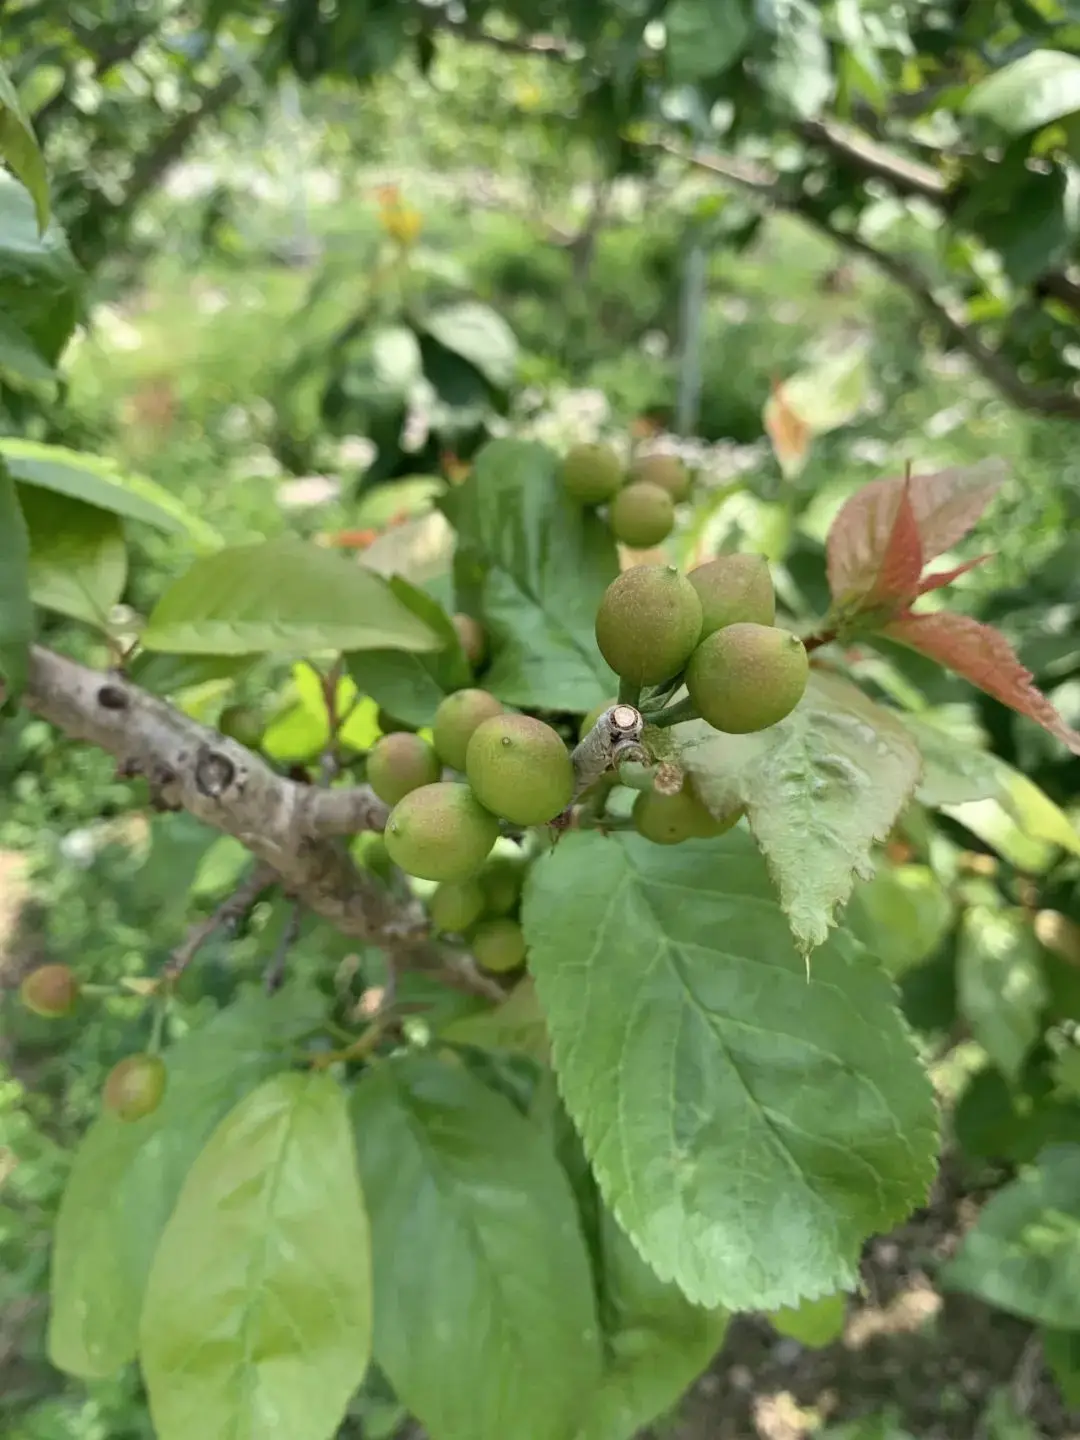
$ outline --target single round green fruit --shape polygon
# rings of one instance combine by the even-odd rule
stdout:
[[[79,983],[71,969],[64,964],[49,964],[34,969],[23,980],[20,987],[20,998],[26,1008],[44,1018],[61,1018],[69,1015],[74,1011],[79,995]]]
[[[402,799],[390,814],[383,834],[391,858],[407,874],[420,878],[439,881],[459,881],[468,879],[480,868],[498,837],[498,820],[480,804],[470,787],[462,783],[438,782],[412,791]]]
[[[468,744],[476,728],[485,720],[504,713],[504,708],[500,702],[487,692],[480,689],[466,688],[448,696],[438,705],[433,722],[433,734],[435,749],[445,764],[458,771],[465,771]]]
[[[714,818],[694,791],[688,778],[680,791],[673,795],[665,795],[653,789],[639,794],[634,803],[632,814],[633,822],[639,834],[656,844],[675,844],[693,838],[707,839],[722,835],[736,823],[743,811],[737,808],[722,821]]]
[[[484,914],[488,916],[507,915],[517,910],[524,884],[526,869],[525,863],[508,855],[493,855],[477,877],[484,895]]]
[[[143,1053],[127,1057],[116,1064],[107,1076],[103,1091],[103,1102],[105,1109],[125,1122],[136,1121],[154,1112],[160,1104],[166,1088],[167,1076],[165,1065],[161,1057]]]
[[[591,709],[582,721],[579,730],[579,740],[583,739],[595,726],[601,715],[618,703],[616,696]]]
[[[366,770],[368,783],[380,800],[393,807],[410,792],[422,786],[435,783],[441,775],[441,764],[433,748],[417,735],[404,732],[396,732],[384,736],[375,743],[368,755]]]
[[[622,464],[617,454],[609,445],[584,443],[572,447],[563,459],[561,470],[561,480],[566,493],[577,502],[584,505],[600,505],[612,499],[622,487],[624,477]]]
[[[452,616],[452,623],[465,656],[471,667],[476,668],[484,661],[487,646],[486,633],[479,621],[464,613],[457,613]]]
[[[781,721],[796,707],[805,692],[809,671],[808,657],[800,639],[786,630],[752,623],[736,623],[711,634],[696,648],[687,668],[686,682],[689,695],[699,714],[716,729],[733,735],[761,731]]]
[[[654,454],[639,459],[632,467],[631,478],[633,482],[646,482],[664,489],[676,504],[685,501],[689,494],[691,483],[690,474],[683,462],[676,455]]]
[[[767,563],[762,556],[750,554],[730,554],[720,556],[691,570],[686,577],[699,595],[703,615],[702,638],[731,624],[748,622],[771,627],[775,620],[775,594]]]
[[[609,524],[615,538],[629,548],[644,549],[660,544],[673,531],[675,519],[674,503],[669,493],[660,487],[644,481],[632,483],[619,493],[609,509]]]
[[[481,803],[495,814],[520,826],[544,824],[566,809],[573,795],[574,773],[568,750],[555,730],[543,722],[527,715],[509,714],[490,718],[477,727],[469,742],[466,765],[469,782]]]
[[[376,721],[379,730],[384,736],[399,732],[408,733],[415,733],[419,727],[397,719],[380,707],[377,712]]]
[[[477,926],[470,942],[475,959],[482,968],[493,973],[503,973],[517,969],[524,963],[526,951],[524,935],[521,927],[517,921],[507,918],[496,918],[483,921]]]
[[[657,684],[680,673],[699,641],[701,626],[701,605],[693,585],[672,566],[646,565],[625,570],[605,591],[596,616],[595,631],[598,646],[605,660],[620,677],[637,684]]]
[[[244,705],[235,705],[224,708],[218,720],[218,728],[221,734],[234,740],[249,749],[255,750],[259,748],[265,728],[263,718],[256,708]]]
[[[428,902],[428,909],[433,927],[438,931],[462,934],[479,919],[485,908],[485,895],[480,883],[476,879],[457,882],[445,882],[439,885]]]

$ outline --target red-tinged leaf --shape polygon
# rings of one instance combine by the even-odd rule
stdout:
[[[923,615],[909,614],[884,627],[883,634],[941,663],[1012,709],[1033,719],[1076,754],[1080,755],[1080,735],[1068,725],[1034,684],[1032,675],[1022,664],[1005,637],[994,628],[963,615],[947,611]]]
[[[904,477],[891,477],[871,482],[853,495],[838,512],[827,539],[828,577],[833,599],[848,599],[869,593],[878,574],[894,527],[905,482]],[[954,545],[972,528],[1004,478],[1004,465],[999,461],[989,460],[970,467],[947,469],[931,475],[910,477],[909,492],[921,542],[924,564]]]
[[[772,392],[764,408],[763,424],[785,479],[795,478],[803,469],[809,454],[812,438],[812,427],[788,402],[781,384],[774,382]]]
[[[990,553],[985,553],[962,564],[948,570],[927,576],[921,580],[918,590],[919,596],[944,587],[950,584],[961,575],[975,568],[991,558]]]
[[[900,489],[892,527],[868,600],[872,605],[895,600],[905,607],[916,596],[923,565],[923,551],[917,520],[910,496],[910,482],[905,482]]]

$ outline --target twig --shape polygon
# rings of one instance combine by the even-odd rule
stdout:
[[[174,983],[192,961],[203,944],[218,930],[233,931],[262,892],[276,882],[275,872],[266,864],[258,863],[229,897],[224,900],[211,915],[194,924],[189,930],[183,942],[174,949],[162,972],[162,979],[168,983]]]
[[[263,982],[265,993],[272,996],[280,988],[284,977],[288,953],[297,940],[299,934],[303,910],[299,903],[293,903],[281,936],[272,958],[264,973]]]
[[[575,777],[574,800],[578,798],[608,771],[624,761],[641,756],[644,764],[647,758],[640,742],[644,722],[639,711],[632,705],[619,703],[602,713],[591,730],[584,736],[571,755]]]

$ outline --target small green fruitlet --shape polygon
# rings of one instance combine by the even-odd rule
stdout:
[[[687,667],[686,682],[689,696],[699,714],[716,729],[733,735],[761,731],[783,720],[799,702],[805,692],[809,671],[808,657],[800,638],[785,630],[753,623],[736,623],[707,636],[695,650]]]
[[[428,911],[434,930],[462,935],[478,920],[485,908],[485,895],[480,883],[474,879],[458,882],[444,882],[438,886],[428,901]]]
[[[775,620],[775,594],[767,563],[761,555],[739,553],[720,556],[689,571],[687,577],[699,596],[703,615],[702,638],[731,624],[746,622],[772,627]]]
[[[690,474],[683,462],[676,456],[668,454],[651,454],[636,461],[632,467],[630,479],[634,482],[646,482],[664,489],[676,504],[685,501],[689,494],[691,482]]]
[[[50,964],[38,967],[25,976],[20,986],[20,998],[26,1008],[44,1018],[60,1018],[70,1015],[76,1007],[80,989],[78,981],[70,968],[62,964]]]
[[[467,687],[448,696],[438,705],[433,722],[433,738],[436,751],[446,765],[458,771],[465,771],[468,744],[475,729],[485,720],[505,712],[501,702],[484,690]]]
[[[525,938],[520,924],[515,920],[503,917],[484,920],[476,928],[470,942],[475,959],[482,968],[493,973],[503,973],[517,969],[524,963],[526,951]]]
[[[396,732],[384,736],[375,743],[368,755],[366,770],[368,783],[379,799],[392,806],[396,805],[405,795],[422,786],[432,784],[440,778],[442,766],[432,746],[415,734]]]
[[[600,602],[595,623],[596,640],[604,658],[618,676],[636,684],[657,684],[680,673],[699,641],[701,626],[701,605],[694,587],[674,566],[642,565],[626,570],[609,585]]]
[[[690,839],[706,839],[722,835],[736,823],[742,812],[738,807],[722,820],[715,819],[694,791],[688,778],[675,795],[665,795],[653,789],[639,794],[634,803],[632,814],[633,822],[639,834],[657,844],[675,844]]]
[[[165,1064],[159,1056],[139,1052],[116,1063],[106,1078],[103,1091],[103,1103],[106,1110],[125,1122],[134,1122],[154,1112],[160,1104],[166,1088],[167,1074]]]
[[[473,669],[477,668],[484,660],[487,646],[486,633],[479,621],[464,613],[457,613],[452,616],[452,622],[464,655]]]
[[[498,854],[491,857],[481,871],[478,878],[484,897],[484,914],[488,916],[500,916],[509,914],[517,910],[524,884],[526,869],[524,861],[505,854]]]
[[[481,803],[495,814],[519,826],[545,824],[566,809],[573,795],[574,775],[569,752],[556,731],[543,722],[527,715],[507,714],[490,718],[476,728],[468,745],[466,769],[470,785]]]
[[[622,463],[614,450],[608,445],[583,443],[571,447],[562,461],[561,476],[563,488],[572,499],[583,505],[600,505],[612,499],[620,489],[624,479]]]
[[[583,739],[595,726],[601,715],[618,703],[616,696],[591,709],[583,719],[579,728],[579,740]]]
[[[236,741],[247,748],[254,750],[260,747],[265,726],[260,712],[255,707],[238,704],[226,707],[218,718],[218,728],[221,734]]]
[[[609,523],[613,534],[618,541],[633,549],[646,549],[659,544],[672,532],[675,520],[674,503],[669,493],[661,487],[640,480],[629,485],[617,495],[609,510]]]
[[[490,852],[498,835],[498,820],[482,806],[468,785],[458,782],[437,782],[412,791],[402,799],[390,814],[383,834],[391,858],[405,873],[420,878],[439,881],[463,881],[477,872]]]

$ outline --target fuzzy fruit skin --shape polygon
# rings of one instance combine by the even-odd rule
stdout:
[[[680,673],[698,643],[701,629],[701,605],[694,587],[673,566],[637,566],[622,573],[604,592],[596,617],[595,634],[601,654],[617,675],[633,683],[655,685]]]
[[[696,649],[687,668],[686,682],[691,700],[702,717],[717,730],[735,735],[761,731],[783,720],[802,699],[809,673],[809,659],[801,641],[788,631],[751,623],[738,623],[712,633]]]
[[[484,896],[484,915],[490,917],[507,915],[517,911],[524,884],[526,867],[524,862],[506,855],[496,855],[489,860],[477,877]]]
[[[103,1103],[106,1110],[126,1122],[136,1121],[154,1112],[160,1104],[166,1088],[167,1076],[165,1064],[159,1056],[142,1053],[126,1057],[113,1067],[106,1079],[103,1091]]]
[[[452,623],[466,658],[474,670],[483,662],[486,655],[487,646],[486,633],[479,621],[464,613],[457,613],[452,616]]]
[[[661,487],[644,481],[638,481],[629,485],[617,495],[609,510],[609,523],[613,534],[618,541],[633,549],[646,549],[659,544],[672,532],[675,520],[674,503],[669,493]]]
[[[521,927],[516,920],[505,918],[496,918],[483,921],[477,927],[470,942],[476,961],[483,969],[492,973],[503,973],[517,969],[524,963],[526,950],[524,935]]]
[[[407,874],[420,878],[439,881],[463,881],[474,875],[480,868],[494,844],[498,834],[498,820],[481,805],[468,785],[462,783],[438,782],[412,791],[392,810],[385,827],[384,838],[391,859]]]
[[[52,1019],[65,1017],[73,1013],[77,1003],[80,989],[78,981],[69,967],[61,964],[52,964],[36,968],[25,977],[20,986],[20,998],[24,1006],[32,1012],[44,1018]]]
[[[595,726],[601,715],[618,703],[616,696],[591,709],[582,721],[579,730],[579,740],[583,739]]]
[[[687,578],[698,594],[703,612],[702,639],[731,624],[748,622],[771,627],[775,621],[775,594],[767,563],[762,556],[749,554],[731,554],[717,557],[688,572]]]
[[[439,885],[428,902],[428,911],[433,926],[437,931],[462,934],[479,919],[485,908],[485,898],[483,889],[477,880],[467,880],[460,882],[445,882]]]
[[[611,500],[622,487],[624,476],[621,462],[615,451],[607,445],[583,443],[572,447],[563,459],[561,470],[561,479],[564,490],[576,502],[583,505],[599,505]]]
[[[688,779],[679,792],[670,796],[652,790],[639,794],[633,806],[632,818],[636,829],[643,837],[657,844],[675,844],[690,839],[707,839],[722,835],[736,823],[742,812],[738,808],[722,821],[716,820],[695,793]]]
[[[675,455],[655,454],[640,458],[633,466],[631,477],[634,482],[643,481],[660,487],[667,491],[676,504],[687,499],[691,485],[691,476],[683,462]]]
[[[264,726],[262,717],[258,711],[251,706],[234,705],[225,708],[219,717],[218,728],[221,734],[236,741],[247,748],[255,750],[260,747]]]
[[[474,732],[467,748],[466,773],[476,796],[488,810],[517,825],[527,826],[547,823],[566,808],[573,796],[574,776],[569,752],[557,733],[545,723],[526,715],[499,715],[483,722]]]
[[[434,783],[441,777],[441,766],[433,748],[417,735],[404,732],[396,732],[384,736],[375,743],[368,756],[366,770],[368,783],[379,799],[391,806],[396,805],[405,795],[422,786]]]
[[[438,706],[433,723],[433,736],[436,752],[446,765],[461,772],[465,770],[468,744],[475,729],[485,720],[504,713],[504,706],[488,692],[474,688],[466,688],[447,696]]]

